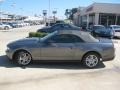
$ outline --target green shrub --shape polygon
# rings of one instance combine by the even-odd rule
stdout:
[[[47,33],[37,32],[30,32],[29,35],[29,37],[43,37],[47,35]]]

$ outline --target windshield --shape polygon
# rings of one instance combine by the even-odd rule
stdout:
[[[54,32],[49,34],[41,38],[40,39],[41,42],[43,42],[49,38],[55,35],[56,35],[57,31]]]
[[[105,27],[103,26],[95,26],[92,28],[96,30],[97,29],[105,29]]]
[[[120,28],[120,26],[113,26],[114,29],[116,29]]]

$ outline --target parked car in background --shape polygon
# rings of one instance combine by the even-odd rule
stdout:
[[[115,54],[114,46],[111,40],[107,39],[99,39],[101,40],[96,39],[86,32],[73,30],[64,30],[60,31],[57,31],[53,32],[42,38],[27,38],[16,41],[13,42],[8,44],[7,47],[6,53],[8,57],[12,60],[13,60],[19,65],[25,66],[26,65],[30,64],[32,60],[61,60],[65,61],[72,60],[77,60],[83,63],[86,67],[91,68],[93,68],[99,65],[101,61],[107,60],[111,60],[114,58]]]
[[[0,23],[0,29],[2,29],[7,30],[13,28],[11,26],[6,24]]]
[[[11,22],[13,23],[9,23],[11,24],[13,28],[17,28],[21,26],[16,22]]]
[[[80,30],[80,27],[75,26],[71,24],[63,23],[59,23],[57,24],[56,24],[52,26],[43,27],[43,28],[38,30],[37,32],[40,32],[51,33],[57,30]]]
[[[46,26],[52,26],[59,23],[66,23],[62,20],[56,20],[58,21],[54,21],[48,22],[47,21]]]
[[[13,28],[14,28],[12,22],[1,22],[4,24],[9,25]]]
[[[3,22],[4,24],[9,25],[14,28],[23,27],[24,26],[23,23],[19,22]]]
[[[56,24],[53,22],[48,22],[47,21],[46,26],[52,26]]]
[[[113,36],[114,32],[110,29],[109,29],[102,25],[94,25],[91,29],[90,27],[90,31],[92,35],[96,37],[96,36],[103,37],[113,38]]]
[[[120,25],[110,25],[108,28],[112,30],[114,33],[114,35],[112,36],[120,38]]]
[[[24,23],[25,26],[30,26],[30,24],[25,22]]]
[[[17,22],[12,22],[13,27],[16,28],[23,27],[24,25],[24,23],[20,22],[15,21]]]

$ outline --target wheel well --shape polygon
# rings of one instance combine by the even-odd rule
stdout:
[[[7,27],[9,26],[4,26]]]
[[[10,28],[7,26],[4,27],[5,31],[6,30]]]
[[[95,51],[90,51],[86,53],[85,53],[82,58],[82,61],[84,57],[89,53],[94,53],[98,55],[98,57],[99,55],[101,59],[102,58],[101,54]]]
[[[26,50],[22,49],[18,50],[16,50],[13,55],[12,58],[14,60],[17,53],[23,51],[29,53],[31,56],[32,59],[32,55]]]

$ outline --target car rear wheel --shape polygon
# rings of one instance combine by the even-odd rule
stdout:
[[[31,55],[26,51],[20,51],[16,54],[15,59],[17,60],[15,60],[17,64],[21,66],[25,66],[31,63],[32,59]]]
[[[83,57],[83,61],[82,59],[84,65],[88,68],[94,68],[99,65],[100,61],[100,55],[99,55],[95,53],[91,53],[93,52],[87,54]]]
[[[6,26],[5,28],[4,26],[4,30],[8,30],[10,28]]]

